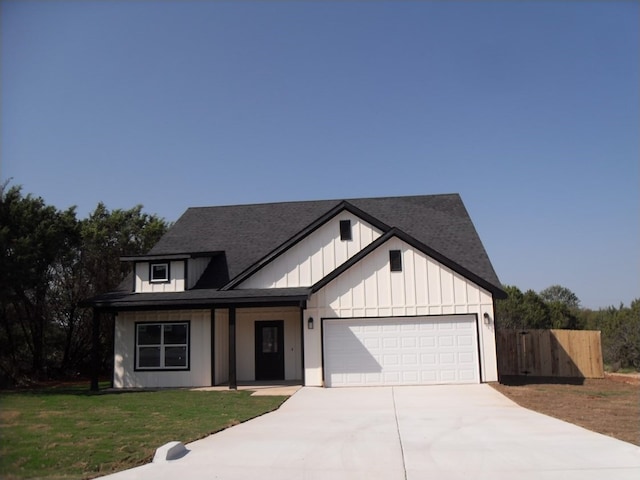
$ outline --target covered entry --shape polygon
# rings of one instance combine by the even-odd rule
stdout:
[[[415,385],[480,383],[478,349],[477,317],[473,315],[450,315],[444,316],[366,318],[342,319],[323,319],[323,347],[324,383],[326,387],[352,386]]]
[[[300,306],[260,306],[237,308],[215,308],[213,319],[214,331],[212,342],[213,348],[213,372],[212,385],[228,384],[233,385],[237,382],[276,381],[304,381],[302,335],[302,322]]]

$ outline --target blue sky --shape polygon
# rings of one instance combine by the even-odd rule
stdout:
[[[61,209],[76,205],[79,217],[86,217],[101,200],[111,209],[145,205],[145,210],[174,222],[188,206],[459,192],[462,196],[502,283],[538,291],[555,283],[572,289],[587,308],[614,305],[640,297],[639,214],[639,1],[603,2],[279,1],[1,1],[0,6],[1,72],[0,176]]]

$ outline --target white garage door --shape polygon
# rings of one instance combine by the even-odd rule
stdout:
[[[346,386],[368,386],[479,383],[479,369],[476,319],[474,315],[340,319],[323,319],[323,344],[325,385],[329,387]]]

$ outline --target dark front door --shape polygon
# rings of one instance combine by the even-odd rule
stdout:
[[[255,322],[255,372],[256,380],[284,380],[284,321],[278,320],[276,321],[259,321]]]

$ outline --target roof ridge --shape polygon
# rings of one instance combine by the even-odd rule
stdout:
[[[260,202],[214,205],[204,205],[188,207],[187,210],[191,210],[217,208],[246,207],[258,206],[289,205],[297,204],[331,202],[345,202],[371,200],[383,200],[414,199],[432,197],[442,197],[451,196],[460,197],[460,193],[456,192],[448,193],[423,194],[413,195],[399,195],[383,196],[361,197],[342,197],[319,199],[297,200],[289,200],[265,202]]]

